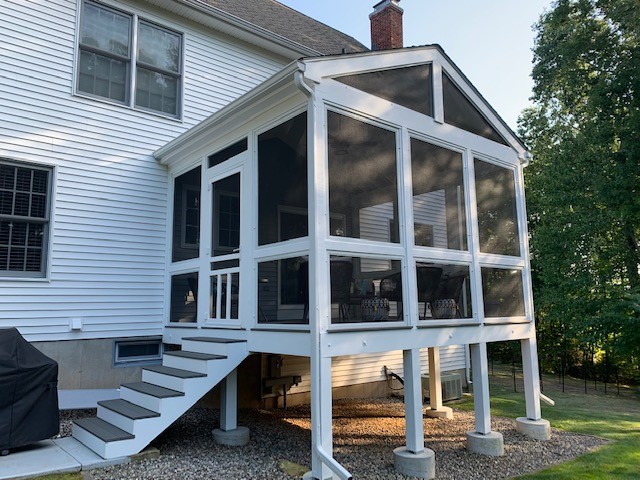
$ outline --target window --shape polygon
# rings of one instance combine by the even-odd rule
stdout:
[[[48,240],[50,201],[51,168],[29,165],[0,159],[0,276],[44,277],[46,272],[46,251]]]
[[[162,341],[160,337],[156,339],[129,341],[120,341],[118,340],[114,342],[114,365],[119,366],[128,366],[144,364],[155,364],[161,362],[162,354]]]
[[[94,2],[85,1],[83,5],[79,39],[79,59],[77,81],[77,91],[130,106],[174,116],[179,115],[179,95],[181,87],[182,35],[127,13],[116,10]],[[137,45],[133,45],[133,28],[137,28]],[[134,97],[132,102],[132,82],[135,86]]]

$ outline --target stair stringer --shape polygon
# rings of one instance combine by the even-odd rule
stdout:
[[[207,393],[218,384],[242,362],[249,354],[246,347],[246,342],[231,345],[228,349],[225,358],[206,361],[206,377],[185,379],[184,383],[183,396],[157,399],[158,407],[149,409],[158,412],[160,417],[131,420],[101,406],[98,411],[98,417],[135,436],[131,439],[106,442],[75,424],[73,426],[73,437],[105,459],[111,459],[133,455],[140,452]],[[140,402],[141,397],[148,396],[141,393],[132,391],[123,387],[121,391],[121,398],[137,405],[145,407],[144,402]],[[152,379],[145,379],[143,370],[143,380],[160,386],[164,386],[159,378]]]

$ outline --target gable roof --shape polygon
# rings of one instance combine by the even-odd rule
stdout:
[[[205,3],[252,24],[310,48],[324,55],[331,54],[361,52],[369,49],[352,37],[341,32],[274,0],[200,0]]]

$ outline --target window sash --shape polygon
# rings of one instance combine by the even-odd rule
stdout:
[[[15,195],[22,194],[44,196],[44,216],[31,216],[32,210],[30,204],[29,211],[30,215],[20,215],[0,213],[0,277],[42,277],[46,275],[51,203],[51,186],[52,170],[48,168],[0,159],[0,164],[13,170],[13,184],[6,184],[1,187],[0,191],[12,194],[12,213],[15,202]],[[16,184],[19,169],[30,171],[30,182],[28,190],[22,189]],[[34,181],[34,175],[36,171],[46,173],[46,186],[44,192],[40,192]],[[40,262],[37,270],[33,268],[33,261]],[[42,238],[34,242],[34,235]],[[15,231],[16,227],[20,227],[22,233]]]
[[[80,37],[78,41],[78,56],[76,64],[76,91],[81,94],[128,106],[137,109],[179,118],[182,106],[183,35],[166,27],[154,24],[135,15],[115,9],[97,2],[85,0],[80,20]],[[82,36],[84,23],[89,21],[85,15],[87,5],[130,19],[127,56],[84,42]],[[165,62],[159,61],[157,65],[140,60],[141,27],[156,29],[170,39],[168,48],[172,46],[177,50],[169,53],[169,57],[175,55],[176,70],[172,69],[172,58]],[[161,90],[151,88],[154,78],[156,86],[166,84]],[[143,76],[149,85],[139,84]],[[138,75],[141,71],[147,75]]]

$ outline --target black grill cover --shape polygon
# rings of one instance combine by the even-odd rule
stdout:
[[[59,416],[57,390],[58,364],[27,342],[14,327],[9,329],[0,329],[0,450],[19,447],[57,435],[59,431]]]

